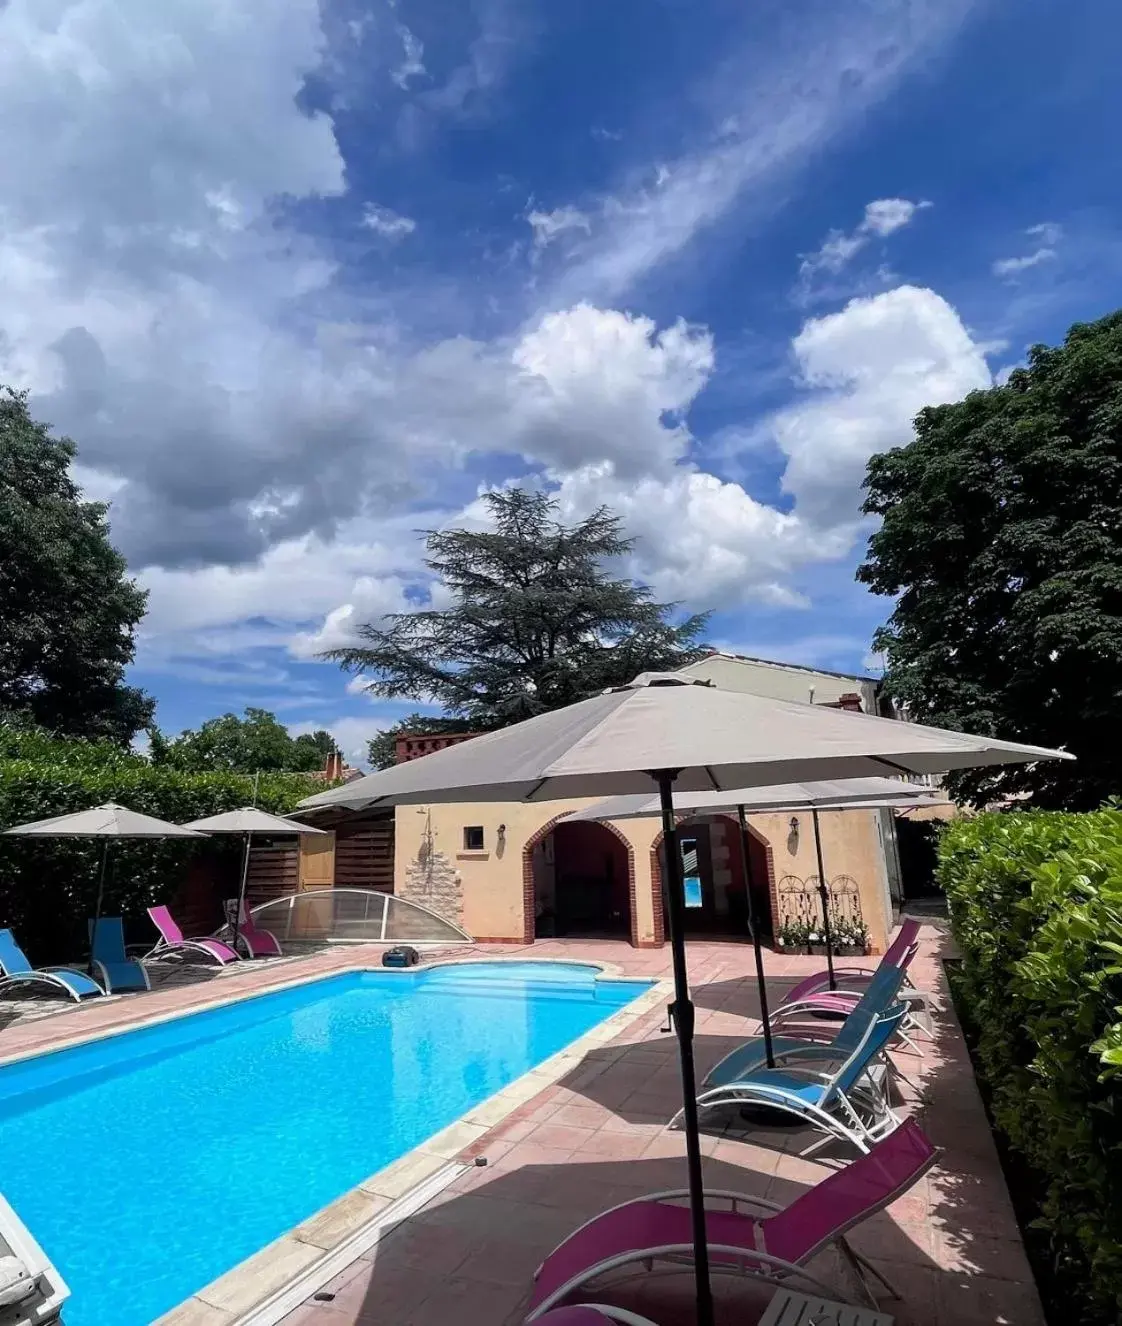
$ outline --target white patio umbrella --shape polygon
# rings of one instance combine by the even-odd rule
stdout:
[[[862,779],[809,782],[737,789],[722,793],[687,793],[675,797],[675,810],[699,817],[736,810],[741,837],[742,868],[748,908],[748,924],[753,946],[767,1065],[775,1066],[761,939],[752,904],[747,813],[811,812],[813,825],[830,989],[837,988],[833,964],[828,889],[825,881],[818,810],[851,809],[939,804],[945,798],[929,787],[897,779],[867,778]],[[609,798],[566,816],[565,821],[589,822],[652,817],[661,813],[658,795],[644,794]]]
[[[93,973],[93,956],[101,914],[111,838],[202,838],[206,834],[131,810],[115,803],[107,803],[90,809],[31,822],[4,830],[7,835],[34,837],[75,837],[103,839],[98,889],[90,941],[90,955],[89,972]]]
[[[237,907],[233,921],[232,946],[236,947],[247,885],[248,871],[253,834],[262,834],[271,836],[301,834],[321,834],[325,831],[297,821],[274,815],[254,807],[244,807],[189,822],[184,828],[212,834],[241,834],[244,839],[242,867]]]
[[[957,768],[1071,757],[1061,752],[859,714],[720,689],[679,674],[644,674],[629,685],[459,744],[306,799],[299,809],[467,801],[541,801],[565,797],[610,796],[658,789],[667,853],[667,913],[675,988],[673,1019],[679,1043],[698,1326],[713,1326],[693,1051],[694,1007],[690,998],[683,933],[682,871],[675,824],[674,792],[720,791],[814,777],[840,779],[879,775],[934,774]]]

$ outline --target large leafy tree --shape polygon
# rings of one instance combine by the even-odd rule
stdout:
[[[1027,794],[1037,804],[1082,809],[1122,790],[1122,318],[1122,311],[1097,322],[1073,326],[1061,347],[1034,346],[1025,368],[1015,371],[1004,385],[970,395],[962,402],[921,411],[912,443],[870,460],[865,511],[883,519],[857,576],[877,593],[898,596],[897,606],[873,643],[887,657],[886,685],[920,721],[1069,749],[1079,761],[964,773],[951,781],[955,789],[979,804],[1000,792]]]
[[[151,720],[155,702],[139,690],[124,684],[124,672],[134,655],[134,630],[145,613],[146,595],[127,575],[125,561],[110,543],[105,504],[84,501],[68,470],[77,450],[69,439],[52,437],[48,426],[32,419],[25,394],[0,387],[0,711],[22,715],[60,734],[126,743]]]
[[[367,624],[360,631],[361,643],[326,655],[370,679],[369,691],[380,696],[428,701],[444,711],[438,718],[415,715],[372,743],[371,760],[381,768],[392,762],[394,732],[492,730],[630,681],[640,671],[677,669],[706,652],[697,643],[707,619],[703,613],[674,621],[676,605],[656,603],[648,587],[614,576],[608,566],[632,549],[618,518],[604,507],[570,526],[559,521],[557,503],[546,494],[513,488],[486,495],[492,528],[427,532],[428,568],[442,585],[450,606],[392,615],[384,625]]]
[[[188,772],[218,771],[244,773],[267,772],[308,772],[323,769],[327,755],[335,751],[335,742],[328,732],[321,730],[294,738],[270,711],[248,706],[243,717],[230,713],[206,721],[197,729],[185,729],[178,737],[170,738],[155,729],[151,730],[149,752],[152,763]]]

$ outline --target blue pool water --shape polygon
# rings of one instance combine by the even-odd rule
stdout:
[[[74,1293],[64,1317],[69,1326],[142,1326],[428,1137],[644,992],[648,983],[596,980],[592,967],[505,962],[441,968],[419,973],[351,973],[0,1068],[0,1189],[59,1266]]]

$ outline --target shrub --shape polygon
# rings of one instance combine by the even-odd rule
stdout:
[[[1033,1172],[1040,1189],[1040,1224],[1049,1236],[1057,1281],[1066,1297],[1064,1321],[1107,1323],[1122,1320],[1122,1120],[1118,1093],[1122,1057],[1122,811],[1107,809],[1087,815],[1039,812],[985,815],[952,823],[939,841],[939,880],[947,894],[953,929],[963,957],[958,989],[977,1036],[977,1058],[990,1094],[994,1121]]]
[[[223,773],[189,774],[152,767],[142,758],[100,743],[63,741],[38,730],[22,731],[0,722],[0,829],[113,801],[176,824],[252,803],[255,781],[249,776]],[[13,928],[34,962],[71,961],[88,949],[84,929],[95,904],[102,840],[63,838],[0,838],[0,926]],[[237,855],[236,841],[216,838],[208,841],[172,840],[114,840],[105,903],[106,913],[137,917],[149,905],[174,898],[192,860],[201,852],[219,858]],[[257,805],[278,814],[289,813],[302,798],[325,786],[303,775],[271,774],[259,777]],[[18,751],[26,758],[11,758]]]

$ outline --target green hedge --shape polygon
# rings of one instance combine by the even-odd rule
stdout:
[[[188,774],[152,767],[143,759],[111,749],[102,752],[95,743],[61,742],[36,734],[15,736],[0,724],[0,829],[113,801],[176,824],[251,803],[254,779],[237,774]],[[84,952],[86,919],[93,912],[101,845],[77,839],[19,839],[0,836],[0,926],[13,928],[32,960],[40,964],[73,960]],[[216,839],[204,844],[158,840],[120,841],[113,843],[105,912],[141,919],[146,906],[173,898],[193,857],[203,851],[216,857],[216,868],[238,845]],[[257,805],[281,815],[324,785],[303,775],[261,775],[257,789]],[[34,758],[9,758],[18,749]]]
[[[950,824],[939,843],[939,879],[946,892],[963,966],[956,987],[977,1036],[977,1054],[995,1121],[1037,1179],[1041,1196],[1040,1223],[1050,1239],[1058,1289],[1065,1297],[1064,1322],[1113,1323],[1122,1320],[1122,914],[1122,811],[1108,809],[1086,815],[1042,812],[985,815]]]

